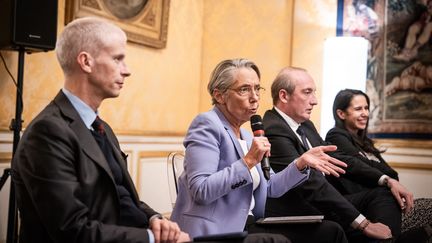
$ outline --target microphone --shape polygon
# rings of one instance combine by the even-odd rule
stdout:
[[[262,119],[260,115],[254,115],[250,118],[251,128],[255,137],[264,137],[264,127],[262,121]],[[265,154],[261,162],[261,167],[264,174],[264,176],[268,181],[270,178],[270,166],[268,157]]]

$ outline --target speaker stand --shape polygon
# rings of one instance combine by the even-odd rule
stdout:
[[[10,130],[14,130],[13,141],[13,148],[12,159],[14,156],[20,139],[20,135],[22,127],[22,121],[23,99],[22,100],[23,86],[24,64],[25,48],[20,46],[18,57],[18,68],[17,83],[16,100],[16,104],[15,119],[12,119],[10,126]],[[11,177],[10,184],[9,206],[8,215],[7,234],[6,243],[17,243],[18,233],[18,227],[17,220],[18,216],[16,204],[15,187],[12,178],[12,170],[8,168],[4,170],[4,173],[0,181],[0,189],[6,181],[8,177]],[[11,166],[12,168],[13,159],[11,162]]]

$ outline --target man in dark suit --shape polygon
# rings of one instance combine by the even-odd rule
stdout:
[[[164,218],[140,200],[126,167],[126,156],[121,151],[117,140],[111,128],[98,117],[98,109],[104,99],[117,97],[126,77],[130,75],[125,62],[126,35],[120,28],[105,21],[95,18],[81,18],[68,24],[57,41],[56,52],[65,77],[64,87],[53,100],[27,127],[20,142],[12,164],[13,173],[12,177],[16,186],[17,200],[21,218],[20,233],[20,242],[63,242],[166,242],[189,241],[189,236],[181,231],[177,224]]]
[[[369,239],[387,239],[393,235],[388,226],[400,233],[400,210],[397,215],[393,216],[388,215],[388,211],[381,211],[389,209],[388,205],[392,194],[382,188],[366,193],[361,193],[344,197],[326,180],[323,174],[315,169],[311,169],[310,179],[298,187],[290,191],[280,198],[268,200],[266,214],[271,215],[314,214],[323,213],[328,219],[332,219],[340,223],[346,230],[351,242],[363,242]],[[312,147],[319,146],[325,144],[313,124],[309,119],[313,108],[318,103],[315,94],[316,88],[313,80],[304,69],[296,68],[285,68],[278,75],[272,85],[272,94],[274,109],[269,110],[265,113],[263,121],[265,128],[265,133],[271,144],[271,154],[270,161],[272,168],[276,171],[280,171],[296,158]],[[346,173],[352,173],[359,168],[353,166],[352,159],[346,156],[338,155],[338,153],[330,153],[334,157],[347,163]],[[390,197],[383,196],[388,193]]]

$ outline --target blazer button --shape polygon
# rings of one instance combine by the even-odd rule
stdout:
[[[233,185],[232,184],[231,189],[235,189],[235,185]]]
[[[244,178],[243,183],[244,184],[248,183],[247,182]]]
[[[235,186],[236,188],[240,186],[239,183],[236,183]]]

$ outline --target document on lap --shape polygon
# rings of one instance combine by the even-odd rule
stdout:
[[[297,223],[295,224],[304,223],[320,223],[324,219],[324,215],[309,215],[305,216],[290,216],[272,217],[262,218],[257,220],[256,223],[259,224],[292,224]]]

